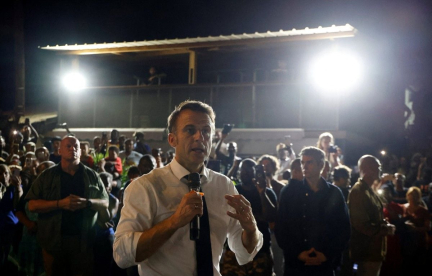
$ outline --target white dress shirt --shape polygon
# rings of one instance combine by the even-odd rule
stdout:
[[[174,214],[176,209],[184,195],[189,192],[188,186],[180,180],[190,173],[174,159],[171,163],[163,168],[155,169],[150,173],[133,181],[125,191],[124,200],[124,206],[121,212],[121,218],[115,234],[114,249],[114,258],[118,265],[123,268],[138,264],[139,275],[196,275],[196,258],[195,241],[191,241],[189,235],[190,228],[189,224],[177,230],[152,256],[140,263],[135,262],[137,243],[142,233]],[[204,168],[201,174],[202,190],[205,195],[209,216],[211,236],[213,267],[214,275],[221,275],[219,271],[219,263],[223,250],[223,246],[227,237],[230,249],[235,252],[238,262],[242,265],[251,261],[262,246],[263,240],[262,235],[259,231],[259,242],[251,254],[247,252],[241,240],[242,228],[239,222],[227,215],[226,211],[236,212],[233,208],[228,205],[223,195],[228,194],[233,195],[238,193],[233,184],[226,176]]]

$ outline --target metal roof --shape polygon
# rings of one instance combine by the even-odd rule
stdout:
[[[352,26],[347,24],[342,26],[338,26],[311,28],[307,28],[299,30],[294,29],[290,30],[282,30],[274,32],[269,31],[262,33],[249,33],[202,37],[190,38],[143,41],[102,43],[66,45],[60,46],[58,45],[54,46],[38,47],[44,50],[60,51],[59,53],[76,55],[91,54],[99,54],[129,52],[162,51],[184,49],[186,50],[200,48],[226,46],[254,44],[306,40],[329,39],[354,36],[357,30]]]

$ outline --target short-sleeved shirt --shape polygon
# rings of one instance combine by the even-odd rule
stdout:
[[[56,201],[62,199],[61,192],[61,181],[62,175],[61,164],[57,165],[47,169],[35,180],[26,196],[26,200],[35,200],[40,199],[50,201]],[[62,220],[64,219],[62,210],[58,209],[47,213],[39,213],[37,238],[42,248],[48,251],[61,250],[61,236]],[[80,163],[80,169],[83,169],[82,174],[84,185],[84,198],[99,199],[108,200],[108,195],[102,181],[96,172]],[[97,217],[97,212],[89,208],[83,209],[83,217],[81,231],[81,249],[86,251],[89,247],[91,248],[95,233],[94,229]]]

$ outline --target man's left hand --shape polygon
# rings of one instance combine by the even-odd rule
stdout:
[[[301,253],[307,252],[307,256],[305,253],[303,257],[301,260],[305,262],[305,265],[309,266],[313,266],[320,265],[326,261],[327,261],[327,259],[325,255],[321,252],[316,250],[315,248],[311,248],[309,251],[305,251]],[[314,253],[314,256],[311,256],[312,253]]]
[[[225,195],[225,199],[226,199],[228,204],[237,211],[234,213],[227,210],[227,214],[231,217],[238,220],[245,231],[250,232],[255,232],[257,229],[256,222],[252,212],[251,204],[244,196],[240,195]]]

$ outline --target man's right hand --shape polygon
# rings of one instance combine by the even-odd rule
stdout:
[[[198,193],[194,191],[191,191],[185,195],[182,199],[174,214],[173,214],[171,218],[173,222],[173,227],[176,229],[180,228],[186,225],[197,215],[203,215],[203,207],[202,196]]]
[[[87,200],[78,196],[72,194],[67,197],[61,200],[59,200],[59,208],[66,210],[73,211],[79,210],[85,208],[87,203]]]

